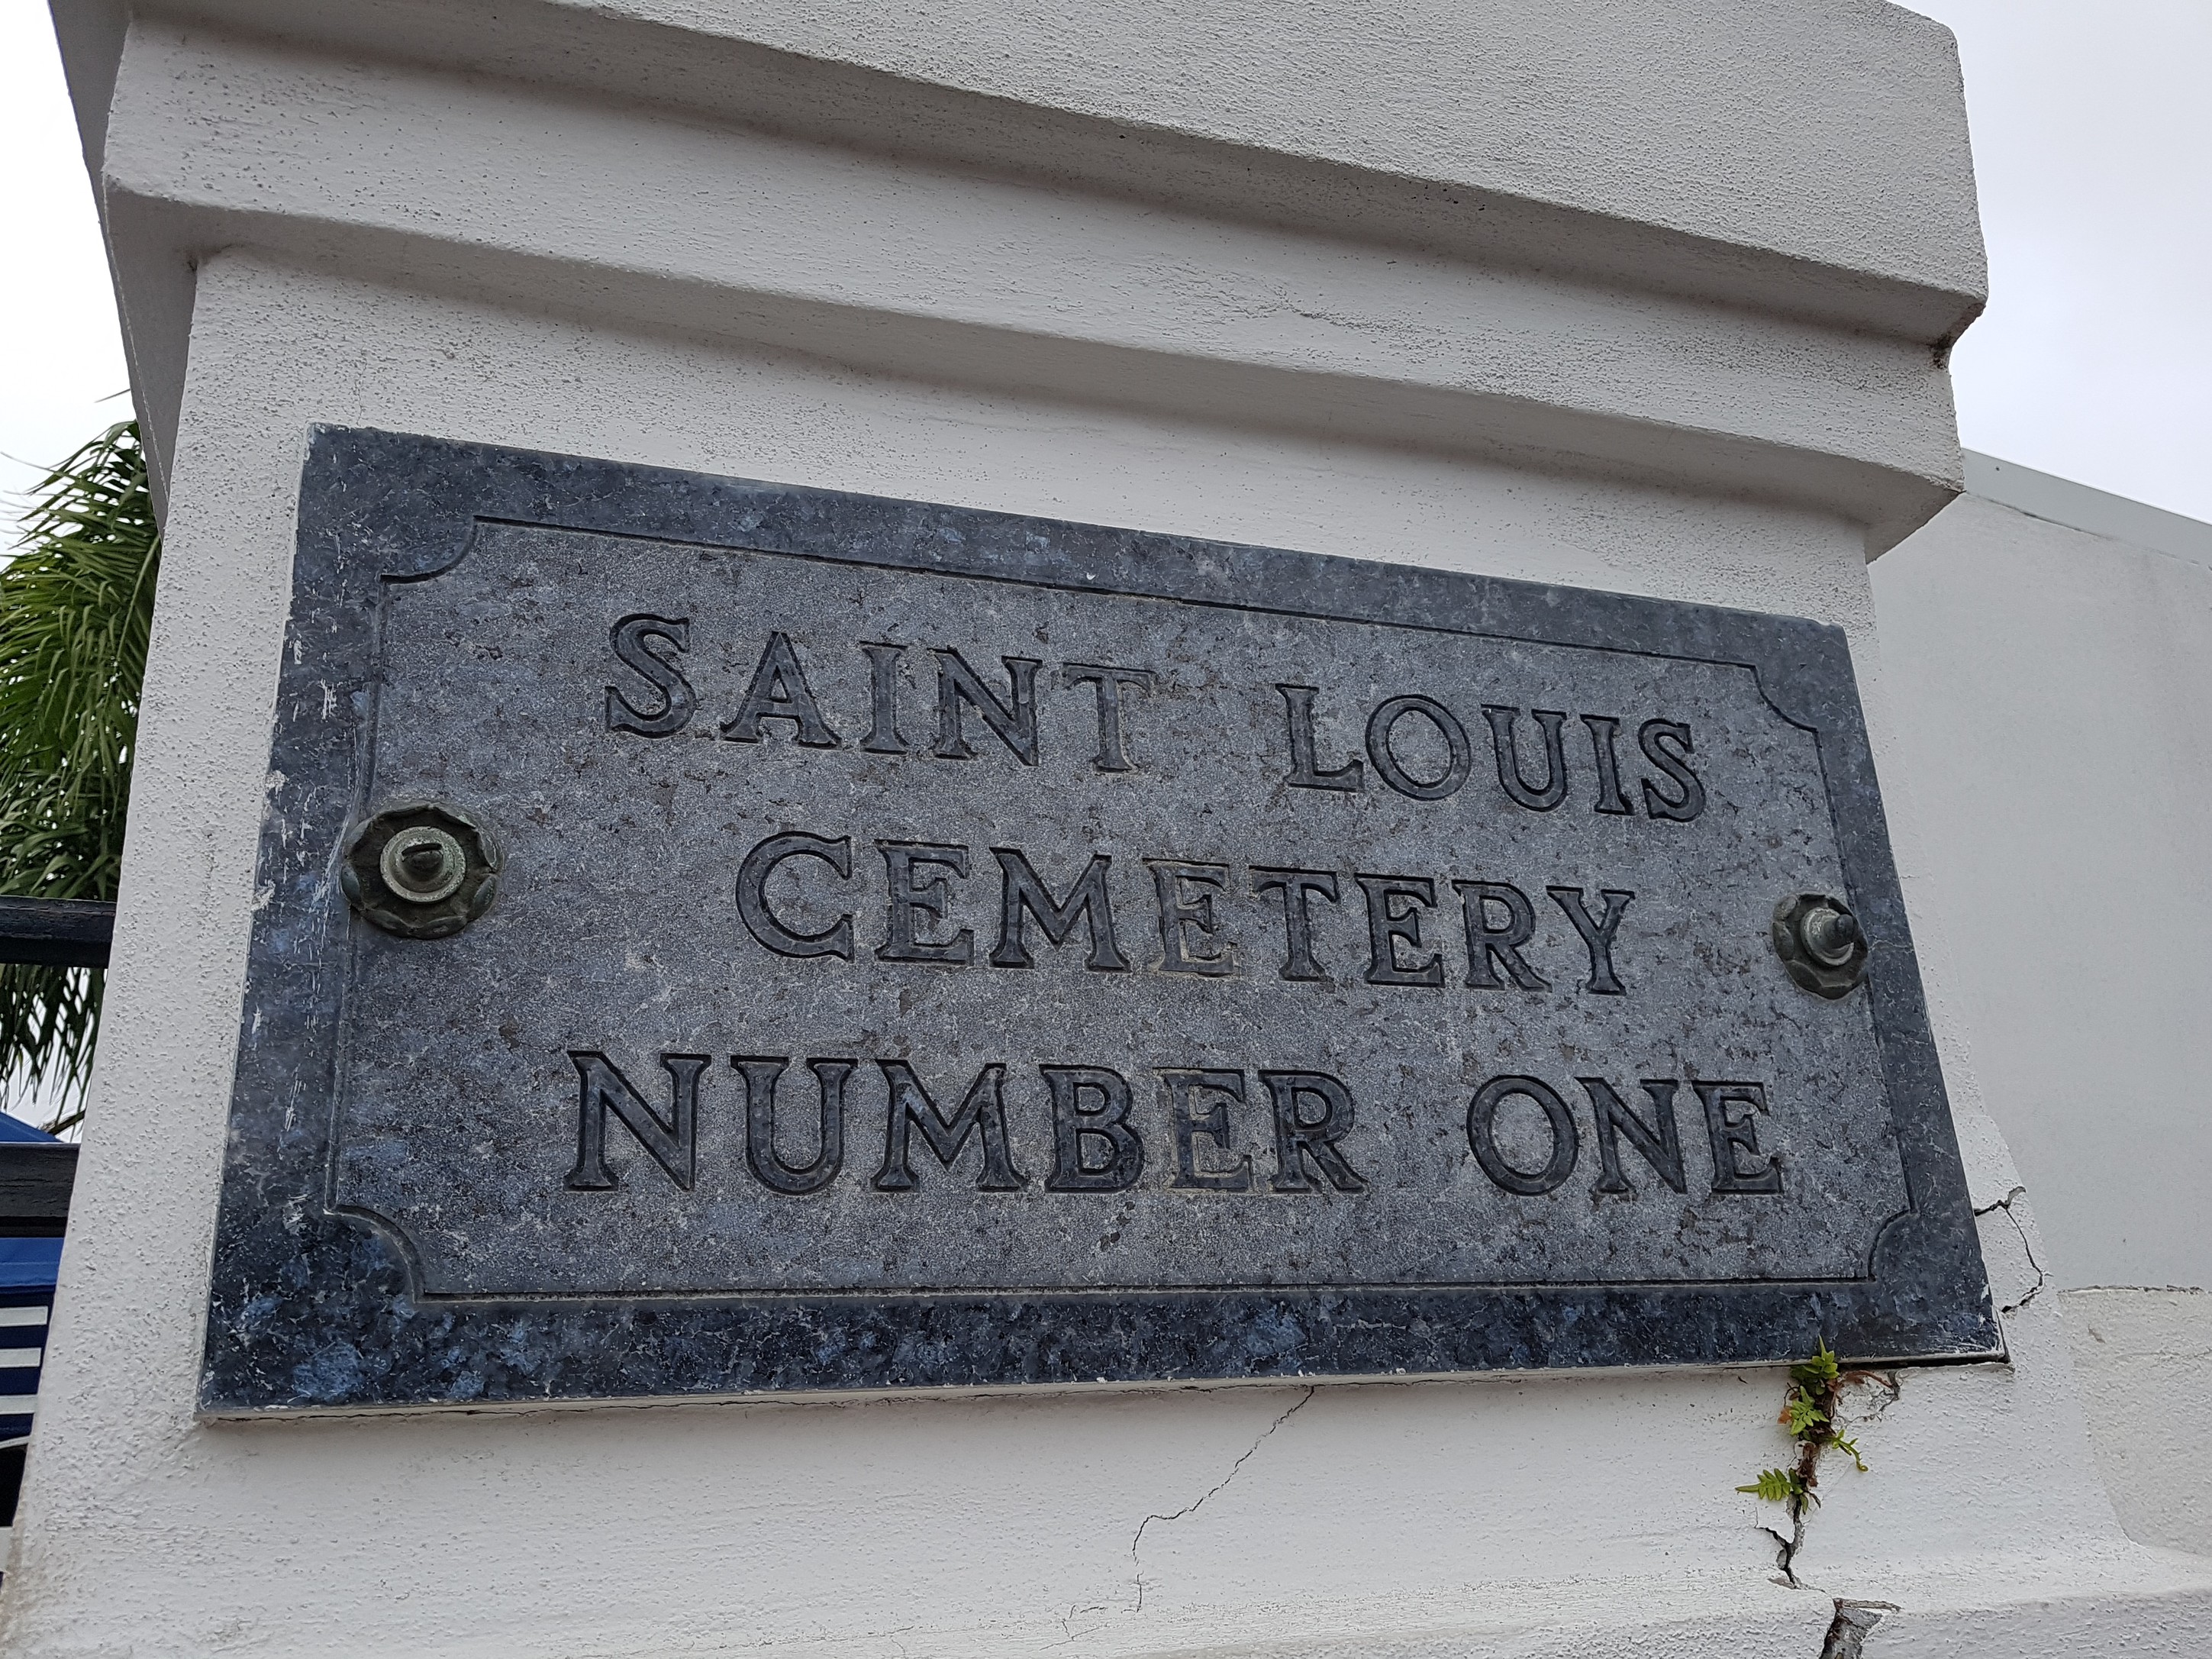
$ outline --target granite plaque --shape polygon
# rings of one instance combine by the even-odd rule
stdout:
[[[318,428],[304,475],[204,1382],[209,1410],[1158,1380],[1425,1375],[1487,1369],[1780,1360],[1823,1340],[1865,1359],[1984,1354],[1999,1346],[1842,634],[1790,618],[384,434]]]

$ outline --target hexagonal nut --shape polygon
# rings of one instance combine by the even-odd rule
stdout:
[[[1782,901],[1776,908],[1771,930],[1771,944],[1792,980],[1802,988],[1826,1000],[1840,1000],[1863,981],[1870,950],[1856,916],[1842,900],[1821,894],[1799,894]]]
[[[481,823],[455,808],[431,802],[406,802],[386,807],[361,825],[348,842],[339,872],[342,889],[352,907],[364,920],[385,932],[404,938],[429,940],[458,933],[486,911],[495,897],[503,857],[495,838]]]

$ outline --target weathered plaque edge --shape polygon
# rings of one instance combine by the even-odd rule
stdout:
[[[291,611],[280,673],[252,934],[210,1296],[200,1408],[208,1413],[386,1406],[898,1391],[915,1389],[1420,1376],[1543,1368],[1765,1364],[1802,1353],[1817,1334],[1862,1361],[1989,1358],[2002,1352],[1842,631],[1796,618],[358,429],[313,427],[303,469]],[[1635,653],[1746,666],[1779,716],[1815,734],[1849,895],[1879,951],[1868,989],[1910,1206],[1879,1228],[1866,1279],[1217,1291],[1212,1290],[419,1297],[381,1233],[330,1213],[331,1115],[349,921],[334,878],[337,848],[369,768],[381,584],[435,576],[462,559],[481,523],[503,522]]]

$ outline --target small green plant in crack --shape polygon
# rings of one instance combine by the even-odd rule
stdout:
[[[1822,1455],[1832,1447],[1850,1456],[1861,1474],[1868,1468],[1856,1443],[1839,1431],[1840,1407],[1846,1389],[1868,1385],[1878,1391],[1868,1417],[1875,1416],[1899,1396],[1894,1375],[1862,1370],[1844,1371],[1823,1340],[1812,1358],[1790,1367],[1788,1390],[1778,1420],[1796,1443],[1797,1455],[1792,1466],[1763,1470],[1753,1481],[1735,1489],[1785,1506],[1791,1523],[1788,1537],[1773,1527],[1765,1528],[1781,1545],[1777,1559],[1782,1582],[1795,1589],[1800,1585],[1793,1570],[1794,1559],[1804,1543],[1807,1515],[1819,1504],[1818,1468]]]
[[[1817,1502],[1805,1478],[1793,1469],[1771,1468],[1760,1472],[1754,1483],[1740,1486],[1735,1489],[1741,1492],[1753,1493],[1765,1501],[1796,1504],[1809,1499]]]
[[[1819,1504],[1817,1465],[1823,1452],[1832,1447],[1850,1456],[1861,1474],[1869,1468],[1854,1441],[1839,1433],[1836,1419],[1843,1387],[1857,1375],[1845,1376],[1823,1340],[1819,1342],[1814,1357],[1790,1367],[1790,1385],[1778,1420],[1798,1444],[1799,1455],[1793,1468],[1764,1469],[1753,1482],[1735,1488],[1765,1500],[1788,1504],[1794,1521],[1808,1505]]]

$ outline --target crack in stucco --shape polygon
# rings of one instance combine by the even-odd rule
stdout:
[[[1834,1602],[1834,1616],[1826,1635],[1819,1659],[1862,1659],[1865,1635],[1881,1620],[1882,1613],[1900,1611],[1896,1603],[1838,1598]]]
[[[1780,1572],[1775,1582],[1792,1589],[1810,1588],[1794,1571],[1794,1563],[1805,1545],[1808,1516],[1818,1503],[1808,1490],[1817,1484],[1817,1470],[1827,1443],[1803,1442],[1796,1471],[1806,1479],[1808,1496],[1790,1504],[1791,1530],[1788,1536],[1769,1525],[1760,1527],[1778,1545],[1777,1565]],[[1834,1426],[1839,1433],[1844,1425],[1842,1401],[1849,1389],[1871,1388],[1878,1391],[1870,1407],[1850,1420],[1854,1431],[1881,1417],[1901,1396],[1901,1383],[1894,1371],[1853,1370],[1838,1378],[1833,1400]],[[1838,1605],[1882,1607],[1887,1604],[1838,1601]],[[1856,1654],[1856,1644],[1846,1651]]]
[[[1063,1629],[1063,1637],[1058,1641],[1048,1644],[1048,1647],[1054,1648],[1071,1644],[1102,1629],[1103,1624],[1091,1625],[1079,1632],[1073,1626],[1078,1613],[1103,1614],[1108,1611],[1103,1603],[1079,1604],[1071,1602],[1066,1613],[1059,1616],[1058,1621]]]
[[[1146,1587],[1138,1555],[1146,1533],[1155,1522],[1164,1523],[1177,1522],[1194,1513],[1231,1483],[1247,1461],[1291,1417],[1310,1402],[1318,1390],[1309,1385],[1299,1398],[1276,1417],[1236,1460],[1220,1480],[1189,1504],[1171,1513],[1151,1513],[1143,1517],[1132,1537],[1130,1554],[1136,1597],[1134,1611],[1142,1613]]]
[[[2046,1284],[2048,1276],[2036,1259],[2027,1231],[2011,1208],[2014,1201],[2025,1196],[2027,1189],[2023,1186],[2014,1186],[2001,1200],[1975,1209],[1972,1213],[1978,1218],[2002,1210],[2019,1237],[2028,1264],[2035,1274],[2035,1281],[2019,1300],[1999,1309],[2000,1316],[2014,1315],[2033,1301]]]
[[[1794,1573],[1792,1565],[1795,1556],[1802,1547],[1804,1534],[1804,1518],[1801,1513],[1794,1516],[1791,1534],[1786,1537],[1772,1527],[1762,1524],[1760,1529],[1775,1540],[1778,1547],[1777,1559],[1779,1577],[1775,1581],[1792,1589],[1805,1588]]]

